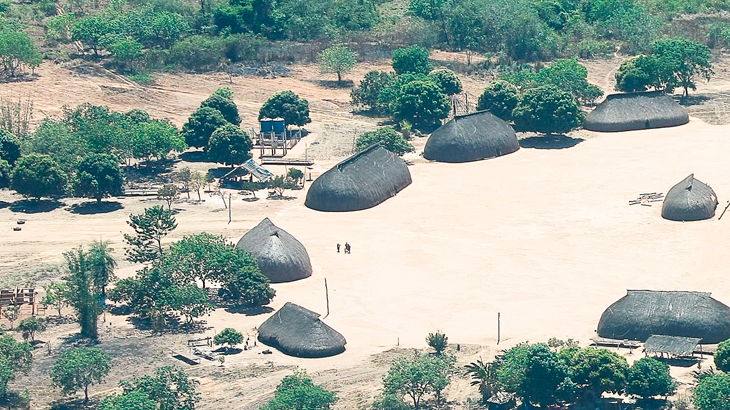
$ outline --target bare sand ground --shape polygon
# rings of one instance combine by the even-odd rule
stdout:
[[[584,140],[565,150],[526,148],[505,157],[465,164],[428,163],[416,154],[408,154],[414,184],[376,208],[352,213],[321,213],[303,207],[305,191],[291,191],[293,199],[246,202],[234,192],[232,224],[219,198],[206,197],[204,204],[176,203],[179,227],[168,240],[203,231],[221,234],[234,241],[266,216],[298,238],[307,248],[315,270],[312,278],[292,283],[274,285],[277,295],[270,307],[278,310],[287,300],[325,314],[324,278],[329,282],[331,314],[324,320],[348,338],[347,352],[332,358],[312,360],[289,358],[275,351],[271,356],[260,355],[261,348],[229,357],[222,371],[212,362],[190,371],[202,380],[202,409],[252,408],[271,395],[276,383],[296,365],[308,369],[317,381],[337,390],[342,398],[338,408],[360,408],[376,393],[383,372],[394,348],[423,348],[425,334],[439,329],[447,333],[451,342],[465,346],[459,362],[491,357],[496,351],[522,341],[544,341],[551,337],[579,339],[584,346],[592,335],[603,310],[630,289],[692,290],[711,291],[719,301],[730,302],[730,281],[724,271],[729,258],[722,220],[682,223],[662,220],[659,207],[629,206],[628,201],[645,192],[665,192],[690,173],[715,188],[722,207],[730,198],[730,176],[727,172],[728,126],[712,126],[694,118],[690,124],[676,128],[609,134],[578,132],[570,135]],[[112,241],[121,260],[127,216],[159,202],[155,199],[120,198],[121,210],[85,216],[71,211],[80,200],[69,199],[52,211],[36,213],[21,212],[17,207],[20,198],[3,191],[0,196],[0,270],[4,279],[15,279],[47,263],[59,263],[62,252],[101,236]],[[178,124],[215,88],[225,84],[227,77],[162,75],[157,88],[105,93],[101,83],[124,87],[122,80],[94,75],[70,81],[60,67],[42,66],[39,81],[55,81],[59,84],[36,101],[40,111],[88,100],[122,110],[138,106],[161,116],[166,109]],[[378,121],[350,114],[345,89],[326,89],[301,79],[314,74],[313,67],[305,67],[293,79],[234,78],[234,91],[249,123],[261,102],[273,91],[290,88],[313,100],[313,134],[308,141],[332,139],[330,148],[321,150],[312,176],[316,177],[339,160],[354,130],[373,128]],[[126,316],[107,315],[102,346],[131,352],[138,343],[144,356],[117,356],[115,373],[100,390],[112,388],[118,379],[148,370],[155,363],[170,363],[169,350],[184,349],[187,335],[155,336],[135,330]],[[249,315],[218,310],[206,319],[205,336],[229,326],[252,333],[270,314]],[[449,390],[449,397],[457,401],[476,394],[462,378]],[[335,243],[352,243],[352,255],[336,254]],[[74,332],[73,325],[62,325],[51,336],[60,338]],[[122,261],[119,277],[131,276],[137,267]],[[496,313],[502,314],[502,343],[497,347]],[[687,382],[690,368],[673,368],[674,374]],[[10,230],[21,217],[28,221],[20,233]],[[41,394],[46,390],[40,382],[34,389]],[[421,149],[426,139],[417,139],[414,144]],[[609,78],[606,67],[597,78]],[[58,396],[49,395],[37,408]]]

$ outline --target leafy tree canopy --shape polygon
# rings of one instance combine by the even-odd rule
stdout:
[[[63,352],[51,370],[51,378],[54,385],[60,387],[63,394],[72,394],[79,390],[84,390],[85,396],[85,402],[88,402],[88,389],[92,385],[101,383],[110,370],[111,366],[109,357],[103,350],[96,348],[73,348]]]
[[[311,379],[304,370],[296,370],[293,375],[286,376],[279,385],[276,390],[274,399],[263,405],[261,410],[288,410],[292,409],[311,410],[326,410],[338,400],[336,394],[314,384]]]
[[[513,111],[513,118],[518,129],[528,131],[540,132],[548,134],[568,132],[582,125],[585,117],[573,95],[552,85],[548,85],[528,90],[523,96],[520,102]]]
[[[176,220],[170,211],[165,209],[161,206],[155,206],[150,208],[146,208],[143,214],[131,214],[128,223],[135,231],[135,235],[124,234],[124,240],[129,246],[126,252],[128,259],[133,262],[142,263],[158,259],[163,254],[162,239],[173,230],[177,227]]]
[[[20,158],[21,153],[20,150],[20,145],[18,140],[15,136],[8,132],[4,130],[0,130],[0,159],[7,161],[10,165],[14,165],[18,158]]]
[[[225,328],[220,332],[215,335],[214,339],[215,345],[227,344],[229,348],[234,345],[239,344],[243,342],[243,335],[239,332],[232,328]]]
[[[401,87],[401,93],[397,98],[393,104],[392,110],[396,119],[401,120],[406,120],[412,123],[415,127],[429,129],[440,125],[440,121],[448,116],[451,106],[448,99],[434,83],[422,81],[413,81]]]
[[[517,88],[509,82],[502,80],[498,80],[489,84],[479,98],[477,108],[479,110],[488,110],[494,115],[506,121],[511,120],[513,111],[520,100]]]
[[[633,364],[629,370],[628,377],[627,393],[635,395],[644,398],[660,395],[668,395],[674,392],[676,385],[669,372],[669,367],[665,364],[653,358],[646,357],[641,359]]]
[[[216,109],[209,107],[201,107],[190,116],[187,122],[183,125],[182,132],[185,138],[187,145],[195,147],[202,147],[207,149],[210,138],[214,131],[228,123],[221,113]]]
[[[730,410],[730,401],[727,400],[730,395],[730,374],[724,373],[717,373],[703,378],[693,392],[693,400],[695,407],[699,410]]]
[[[442,90],[446,95],[454,95],[459,93],[463,90],[461,81],[457,75],[452,70],[446,69],[438,69],[431,71],[428,75]]]
[[[60,197],[65,194],[67,181],[67,175],[55,161],[49,155],[36,154],[32,153],[18,159],[12,172],[11,177],[11,186],[15,191],[24,196],[37,199],[44,197]]]
[[[284,118],[287,125],[293,125],[302,126],[311,122],[309,115],[309,105],[307,100],[301,98],[292,91],[282,91],[269,98],[264,104],[260,110],[259,115],[259,119],[266,118],[275,118],[279,117]]]
[[[388,86],[393,79],[392,75],[388,73],[373,70],[367,73],[359,85],[353,88],[351,92],[351,98],[353,105],[363,106],[378,112],[383,112],[387,110],[387,103],[380,102],[379,98],[382,90]]]
[[[384,148],[400,156],[404,155],[406,153],[415,151],[415,148],[400,134],[393,127],[382,127],[375,131],[366,132],[357,139],[355,149],[359,151],[364,149],[376,143],[380,144]]]
[[[355,53],[353,52],[347,47],[343,45],[334,45],[320,52],[318,56],[318,62],[321,72],[326,73],[336,73],[338,77],[338,83],[342,83],[342,75],[350,72],[357,62]]]
[[[88,197],[95,198],[97,202],[101,202],[102,198],[109,196],[117,196],[123,194],[123,189],[124,179],[122,171],[116,159],[112,156],[108,154],[91,154],[79,162],[76,174],[73,181],[73,188],[75,195],[82,197]]]
[[[227,165],[232,165],[241,164],[251,158],[251,151],[253,144],[248,134],[237,125],[229,124],[217,129],[212,135],[209,141],[207,153],[210,160],[223,163]]]
[[[433,66],[429,59],[429,50],[420,46],[412,46],[407,48],[400,48],[393,51],[392,57],[393,63],[392,62],[393,68],[398,75],[406,73],[419,74],[427,74],[432,70]]]
[[[228,122],[235,125],[239,125],[241,121],[237,106],[233,100],[233,94],[229,88],[220,88],[200,104],[200,108],[207,107],[218,110],[222,114],[224,119]]]

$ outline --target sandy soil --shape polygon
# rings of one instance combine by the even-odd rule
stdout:
[[[665,192],[690,173],[713,186],[723,207],[730,198],[730,175],[726,172],[727,126],[712,126],[694,117],[689,125],[674,128],[610,134],[572,133],[574,147],[562,149],[525,148],[506,157],[464,164],[428,163],[416,153],[407,155],[414,184],[376,208],[352,213],[323,213],[304,208],[305,191],[291,191],[292,199],[245,202],[235,193],[231,224],[219,198],[206,197],[203,204],[174,203],[179,227],[168,240],[201,231],[222,234],[234,242],[266,216],[300,240],[308,249],[315,272],[310,279],[274,286],[278,294],[270,306],[276,310],[288,300],[325,314],[324,278],[329,282],[331,312],[325,321],[348,338],[347,352],[332,358],[312,360],[290,358],[278,353],[260,355],[262,347],[229,357],[223,370],[213,361],[189,370],[202,381],[201,409],[252,408],[271,395],[277,382],[296,366],[308,369],[316,381],[339,392],[341,409],[361,408],[375,395],[389,360],[411,348],[423,348],[425,334],[439,329],[447,333],[452,344],[461,344],[460,363],[491,355],[520,341],[544,341],[551,337],[574,338],[586,345],[603,310],[630,289],[692,290],[709,291],[719,300],[730,304],[730,281],[724,271],[729,262],[722,220],[682,223],[662,220],[659,207],[629,206],[628,201],[645,192]],[[19,198],[3,191],[0,195],[0,271],[6,280],[15,280],[47,263],[59,263],[62,252],[100,237],[112,240],[121,260],[127,216],[159,202],[155,199],[119,198],[120,209],[88,216],[73,210],[83,201],[70,199],[48,212],[21,212]],[[69,75],[66,68],[44,65],[36,82],[0,86],[21,95],[31,93],[39,112],[54,115],[62,103],[74,104],[89,100],[123,111],[137,106],[180,123],[215,88],[228,84],[227,75],[160,76],[155,87],[145,89],[99,73]],[[355,131],[373,128],[378,121],[350,113],[348,90],[324,88],[314,67],[294,67],[292,77],[273,79],[237,77],[232,85],[246,124],[252,124],[259,105],[274,91],[290,88],[311,100],[313,134],[305,142],[332,140],[328,149],[319,151],[313,178],[337,162]],[[218,310],[206,318],[200,334],[152,336],[149,331],[135,329],[128,317],[107,315],[101,347],[116,353],[115,372],[99,390],[107,391],[133,372],[139,374],[161,363],[174,363],[168,352],[185,349],[185,339],[232,327],[251,333],[270,313],[249,315]],[[477,393],[461,378],[449,389],[448,398],[461,402]],[[60,325],[41,337],[60,347],[74,330],[72,325]],[[46,388],[44,379],[31,388],[39,398],[36,408],[61,397]],[[54,357],[38,351],[40,365],[26,381],[39,379]],[[351,243],[352,255],[336,254],[335,243]],[[119,277],[131,276],[137,268],[122,261]],[[673,374],[686,382],[691,368],[673,368]],[[497,313],[502,316],[501,344],[497,346]],[[591,78],[610,78],[610,67],[605,67]],[[20,218],[28,220],[19,233],[10,230]],[[373,67],[361,66],[353,76],[357,78]],[[477,80],[469,80],[471,90],[485,86]],[[137,347],[138,355],[120,355]],[[714,91],[701,85],[700,94]],[[422,150],[425,138],[414,142]]]

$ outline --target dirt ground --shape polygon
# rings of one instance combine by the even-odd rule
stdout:
[[[426,138],[414,140],[418,152],[407,155],[414,184],[376,208],[351,213],[322,213],[303,207],[306,190],[290,191],[291,200],[260,199],[251,203],[232,190],[232,223],[220,198],[204,194],[202,204],[184,200],[172,205],[179,225],[168,241],[205,230],[236,241],[265,216],[298,238],[308,250],[315,272],[310,279],[273,286],[278,293],[270,308],[279,309],[287,300],[325,314],[324,278],[329,282],[331,312],[325,321],[348,338],[347,352],[328,359],[295,359],[278,353],[262,355],[263,346],[227,357],[224,368],[214,361],[191,367],[171,357],[171,351],[188,353],[186,339],[213,335],[227,326],[254,335],[254,331],[271,313],[249,314],[215,310],[195,332],[155,335],[123,315],[105,314],[100,346],[113,356],[113,371],[103,385],[94,388],[97,398],[112,391],[120,379],[145,373],[162,364],[180,364],[201,381],[201,409],[254,409],[271,396],[278,381],[296,367],[306,368],[315,381],[339,393],[338,409],[365,408],[377,393],[390,360],[415,348],[423,348],[427,332],[444,330],[462,365],[480,357],[488,359],[500,350],[523,341],[546,341],[549,337],[574,338],[586,346],[604,309],[631,289],[692,290],[709,291],[719,300],[730,304],[730,281],[724,271],[730,260],[722,220],[681,223],[661,219],[660,207],[628,206],[628,202],[644,192],[665,192],[690,173],[715,188],[722,208],[730,198],[730,176],[727,172],[728,124],[711,107],[730,91],[727,60],[718,62],[718,80],[700,86],[688,108],[693,114],[690,124],[675,128],[608,134],[578,131],[556,143],[529,137],[522,140],[524,148],[509,156],[466,164],[431,163],[420,157]],[[72,67],[43,64],[34,82],[0,84],[0,96],[33,99],[38,119],[59,114],[61,104],[75,105],[87,101],[124,111],[138,107],[181,125],[202,100],[220,85],[232,87],[246,128],[254,127],[259,106],[275,91],[291,89],[310,101],[312,116],[311,132],[289,156],[315,158],[314,179],[351,151],[353,138],[363,131],[375,128],[380,120],[353,114],[348,89],[329,87],[330,79],[313,66],[293,66],[287,78],[230,77],[225,74],[191,75],[160,74],[152,87],[141,87],[90,63]],[[0,279],[5,285],[44,283],[56,275],[52,266],[61,262],[63,252],[97,238],[112,240],[120,265],[118,277],[132,276],[138,267],[123,261],[122,232],[128,232],[127,217],[159,202],[153,198],[113,198],[105,212],[91,213],[84,200],[70,199],[46,204],[44,209],[28,208],[21,197],[0,191]],[[62,397],[50,387],[47,373],[59,350],[70,346],[76,326],[60,323],[39,337],[51,343],[52,353],[40,344],[32,373],[17,380],[14,388],[30,388],[35,409],[44,409]],[[616,60],[587,62],[591,81],[610,92]],[[446,392],[452,408],[466,408],[464,403],[478,394],[462,376]],[[463,80],[468,91],[478,96],[487,81],[476,77]],[[350,77],[357,81],[370,69],[386,69],[384,64],[360,65]],[[673,374],[686,384],[694,367],[672,367]],[[174,165],[208,169],[217,164],[179,161]],[[336,254],[335,243],[351,243],[352,255]],[[501,314],[501,343],[497,345],[497,313]],[[643,355],[620,350],[630,361]],[[19,218],[27,221],[18,232],[12,230]]]

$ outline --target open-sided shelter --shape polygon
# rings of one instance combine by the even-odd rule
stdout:
[[[715,192],[706,184],[694,178],[693,173],[682,181],[672,187],[665,197],[662,208],[662,217],[666,219],[678,221],[692,221],[708,219],[714,217],[718,201]]]
[[[659,335],[700,338],[704,344],[718,343],[730,338],[730,307],[712,298],[709,293],[682,291],[629,290],[626,295],[606,309],[599,320],[597,335],[604,338],[646,341],[651,335]]]
[[[334,212],[353,211],[371,208],[383,202],[396,194],[412,182],[410,173],[404,160],[379,145],[375,144],[341,162],[321,175],[312,183],[306,196],[305,205],[311,209]]]
[[[614,132],[676,126],[685,124],[689,122],[688,113],[670,97],[660,91],[640,92],[616,94],[611,94],[588,115],[583,127],[588,130],[602,132]]]
[[[260,271],[274,283],[289,282],[309,277],[312,273],[311,261],[305,247],[289,233],[273,224],[269,218],[264,218],[259,224],[243,235],[236,246],[250,253],[257,261]]]
[[[692,356],[697,348],[701,340],[700,338],[694,338],[674,336],[658,335],[652,335],[645,341],[644,352],[663,355],[666,353],[670,357],[683,357]]]
[[[345,351],[346,341],[344,337],[319,319],[319,314],[292,303],[288,302],[276,312],[258,328],[258,341],[273,347],[288,355],[299,357],[312,358],[326,357],[335,355]]]
[[[508,123],[486,111],[457,116],[433,132],[426,143],[423,154],[426,159],[443,162],[455,163],[481,160],[500,156],[515,152],[520,148],[518,140],[514,130]]]

